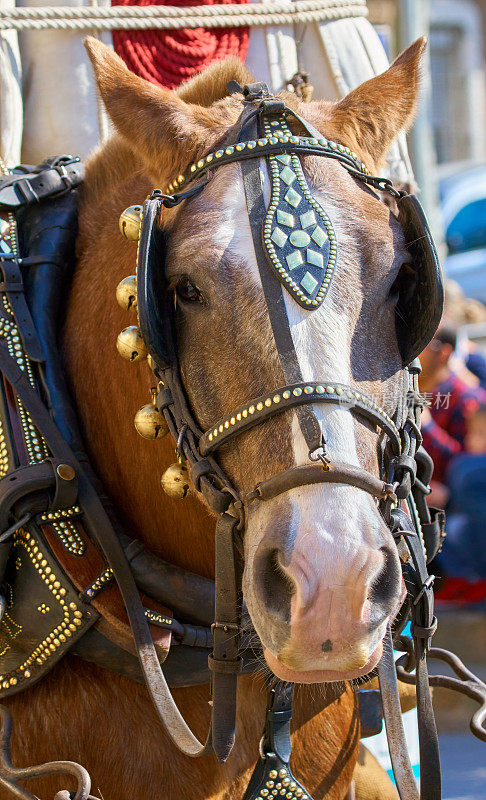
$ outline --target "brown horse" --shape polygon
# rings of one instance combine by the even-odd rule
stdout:
[[[131,421],[138,407],[147,401],[151,378],[147,366],[124,363],[117,355],[113,342],[128,320],[113,300],[117,282],[134,271],[135,247],[119,237],[117,220],[124,207],[142,200],[155,185],[163,188],[191,162],[222,142],[241,112],[241,97],[227,97],[226,81],[251,82],[242,64],[233,60],[214,65],[173,94],[132,75],[111,50],[91,38],[87,43],[101,94],[117,132],[89,161],[80,210],[77,270],[66,303],[64,338],[65,364],[93,463],[126,524],[154,552],[170,562],[209,577],[213,575],[213,518],[197,499],[171,500],[160,491],[160,475],[174,458],[173,441],[148,443],[138,436]],[[249,513],[245,544],[244,596],[269,666],[279,676],[300,683],[322,683],[323,688],[299,688],[293,726],[293,768],[315,799],[342,800],[348,790],[357,758],[359,727],[354,696],[347,680],[366,674],[378,662],[385,627],[404,594],[393,543],[371,496],[352,487],[325,484],[294,489]],[[8,701],[15,720],[13,756],[18,766],[59,758],[80,760],[92,775],[94,793],[106,800],[240,798],[254,763],[266,696],[259,676],[239,679],[237,743],[227,763],[220,767],[213,756],[192,762],[173,747],[157,719],[144,687],[73,657],[66,657],[38,686]],[[239,164],[220,168],[201,195],[164,214],[162,223],[171,233],[166,272],[177,303],[177,342],[184,383],[196,416],[203,428],[241,403],[283,382],[255,264]],[[333,222],[339,245],[339,260],[327,299],[319,309],[309,314],[288,299],[287,312],[304,379],[338,381],[362,388],[392,415],[401,389],[401,363],[395,333],[393,283],[407,257],[402,232],[392,212],[331,159],[304,158],[307,179]],[[284,98],[323,134],[348,146],[375,172],[399,131],[410,124],[417,99],[420,57],[425,43],[421,39],[402,54],[386,73],[363,84],[339,103],[315,102],[301,106],[293,95]],[[251,490],[257,482],[308,458],[292,413],[288,411],[243,435],[222,451],[221,463],[238,489]],[[325,428],[330,456],[380,472],[376,431],[356,422],[344,407],[315,410]],[[203,736],[209,715],[207,687],[175,690],[176,702],[198,736]],[[37,782],[32,791],[49,798],[63,785],[55,778]]]

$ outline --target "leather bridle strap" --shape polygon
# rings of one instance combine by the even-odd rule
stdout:
[[[337,483],[361,489],[380,500],[388,499],[393,502],[397,500],[392,485],[377,478],[360,467],[332,462],[328,464],[309,464],[297,466],[281,472],[258,484],[254,490],[241,498],[248,503],[257,500],[266,501],[272,499],[282,493],[301,486],[323,483]]]
[[[400,800],[419,800],[419,794],[408,752],[408,747],[405,735],[401,713],[398,684],[393,653],[393,642],[390,628],[388,625],[383,644],[383,655],[378,666],[378,674],[388,746],[395,780]]]
[[[390,416],[368,396],[347,385],[336,383],[330,385],[311,381],[307,383],[302,382],[285,385],[249,401],[218,421],[202,435],[199,441],[199,451],[204,458],[235,436],[252,428],[270,418],[290,408],[301,407],[307,404],[334,404],[353,411],[368,422],[385,432],[389,438],[394,455],[399,456],[401,452],[400,433]]]
[[[420,800],[441,800],[441,771],[437,731],[431,699],[426,657],[437,623],[433,613],[433,579],[428,575],[423,544],[420,536],[414,529],[411,519],[404,517],[406,529],[395,532],[395,537],[404,537],[412,560],[404,566],[404,575],[411,604],[413,646],[415,663],[415,678],[421,773],[420,778]],[[384,646],[384,654],[378,668],[384,715],[390,754],[397,785],[401,800],[415,800],[419,798],[408,755],[398,703],[398,691],[392,649],[391,637],[388,631]]]

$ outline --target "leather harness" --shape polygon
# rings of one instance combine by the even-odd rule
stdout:
[[[417,199],[396,190],[387,179],[373,177],[345,146],[324,139],[261,84],[245,87],[241,123],[232,142],[195,164],[173,182],[167,194],[156,189],[144,204],[137,269],[139,326],[160,386],[156,403],[176,441],[179,457],[189,465],[192,483],[217,514],[215,583],[186,573],[153,556],[124,532],[87,460],[59,368],[54,322],[42,312],[53,307],[38,298],[39,274],[52,295],[72,271],[73,254],[60,226],[54,248],[52,220],[62,212],[75,224],[76,187],[83,178],[78,159],[57,159],[33,171],[10,174],[0,185],[0,205],[5,221],[0,258],[4,273],[2,333],[8,347],[0,343],[0,371],[3,375],[0,501],[0,565],[3,569],[2,628],[7,646],[2,655],[1,696],[9,696],[36,681],[68,650],[108,667],[116,661],[127,676],[145,680],[159,716],[176,745],[191,757],[214,751],[221,762],[228,757],[234,742],[237,678],[253,654],[242,635],[241,554],[245,506],[312,482],[337,482],[358,487],[376,498],[401,551],[410,557],[403,567],[409,596],[394,625],[393,635],[409,652],[398,673],[406,681],[415,666],[422,769],[420,798],[440,799],[440,763],[425,659],[435,627],[432,583],[425,564],[439,549],[443,533],[443,515],[425,504],[433,465],[421,445],[417,355],[433,334],[441,311],[440,271],[427,225]],[[396,330],[404,362],[404,390],[409,401],[391,417],[354,387],[303,382],[284,308],[282,291],[289,290],[309,310],[324,300],[335,259],[331,241],[321,249],[327,259],[321,286],[310,269],[300,288],[282,265],[284,256],[296,260],[286,240],[281,255],[259,233],[266,214],[258,163],[265,156],[272,171],[279,156],[298,173],[308,213],[321,214],[308,197],[297,163],[306,154],[335,158],[359,183],[394,196],[411,250],[418,243],[415,287],[421,287],[435,313],[401,326],[406,311],[414,308],[412,293],[404,293]],[[215,166],[241,160],[249,217],[262,284],[286,385],[248,402],[203,432],[194,420],[178,370],[176,346],[163,266],[165,240],[157,221],[162,207],[171,207],[203,190]],[[288,408],[294,408],[314,463],[289,469],[259,484],[248,496],[240,496],[216,461],[217,449],[242,431]],[[308,795],[289,770],[292,686],[277,681],[269,685],[266,723],[258,761],[244,800],[281,795],[306,800]],[[350,410],[384,433],[388,443],[384,451],[385,481],[353,465],[329,463],[322,431],[311,407],[318,402],[347,403]],[[385,719],[401,800],[418,798],[409,763],[401,751],[403,736],[396,698],[396,674],[389,647],[379,667]],[[186,725],[171,696],[169,685],[187,685],[180,674],[191,660],[187,682],[203,682],[211,671],[212,719],[206,742],[200,743]],[[9,718],[4,708],[4,745],[0,781],[20,796],[33,797],[16,782],[48,771],[68,771],[79,777],[75,800],[89,797],[89,776],[79,765],[51,764],[17,770],[8,757]],[[55,605],[58,624],[28,653],[22,643],[23,608],[33,593],[39,615],[48,618]],[[485,686],[475,677],[454,684],[484,703],[475,717],[474,733],[485,740]],[[410,614],[412,618],[412,643],[400,635]],[[50,174],[49,187],[42,196],[43,173]],[[407,501],[409,515],[400,510],[397,500]],[[289,126],[304,127],[304,136],[293,133]],[[41,234],[28,241],[28,231],[40,230]]]

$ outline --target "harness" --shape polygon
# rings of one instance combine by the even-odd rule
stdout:
[[[247,670],[255,655],[242,632],[245,609],[241,602],[242,544],[247,504],[265,501],[296,486],[330,481],[355,486],[375,497],[398,546],[409,596],[388,634],[379,674],[384,714],[397,783],[402,800],[419,797],[404,744],[391,639],[408,653],[397,668],[401,679],[416,681],[422,770],[420,798],[440,799],[440,767],[426,660],[436,623],[433,613],[433,580],[425,567],[439,549],[443,534],[443,514],[425,505],[433,465],[421,445],[417,355],[432,337],[440,319],[443,292],[438,262],[429,229],[417,199],[395,189],[388,180],[371,176],[356,155],[342,145],[325,139],[261,84],[245,86],[242,119],[222,148],[191,165],[163,191],[155,190],[143,205],[123,212],[120,230],[138,242],[137,276],[124,281],[117,294],[126,308],[137,307],[138,325],[121,332],[118,350],[133,362],[148,356],[159,386],[152,408],[140,415],[137,428],[153,439],[168,429],[176,441],[179,463],[172,475],[183,487],[189,480],[217,514],[215,584],[163,562],[126,534],[89,465],[62,377],[52,310],[73,268],[72,234],[76,218],[76,188],[84,177],[78,159],[58,158],[37,168],[10,174],[0,183],[2,299],[0,369],[2,374],[0,450],[0,565],[3,575],[0,630],[2,635],[0,694],[5,697],[27,688],[42,677],[68,650],[145,682],[157,711],[173,742],[190,757],[212,752],[225,762],[234,743],[237,676]],[[161,211],[201,193],[217,167],[240,161],[256,257],[285,384],[243,404],[203,432],[194,418],[179,374],[173,312],[166,287],[164,264],[166,237],[158,224]],[[355,388],[325,381],[305,383],[300,372],[284,305],[284,291],[310,313],[324,301],[339,252],[331,222],[307,185],[300,159],[307,154],[336,159],[363,187],[392,195],[414,261],[397,305],[397,337],[403,362],[404,402],[390,415]],[[309,450],[309,464],[285,470],[240,495],[217,462],[218,449],[245,431],[290,408],[294,409]],[[266,722],[257,763],[244,800],[283,796],[289,799],[310,797],[289,770],[292,684],[269,682]],[[376,429],[383,446],[382,480],[355,465],[330,463],[324,433],[312,409],[316,403],[339,404]],[[11,765],[8,748],[10,721],[7,709],[1,706],[4,723],[0,782],[19,796],[33,797],[16,782],[53,771],[67,771],[79,778],[75,800],[89,797],[89,775],[78,765],[57,762],[19,770]],[[168,687],[206,682],[211,674],[212,717],[207,739],[199,743],[179,713]],[[486,686],[459,664],[460,680],[433,676],[430,683],[444,681],[484,703],[472,722],[473,732],[485,741]],[[259,165],[265,157],[272,185],[269,208],[265,208]],[[400,635],[410,615],[412,619],[412,640]],[[400,509],[398,500],[407,502],[408,514]],[[42,176],[50,174],[47,190]]]

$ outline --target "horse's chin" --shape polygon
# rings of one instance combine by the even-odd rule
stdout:
[[[280,679],[287,682],[307,684],[349,681],[365,676],[375,668],[381,657],[383,650],[383,643],[380,642],[365,665],[355,670],[295,670],[286,666],[268,650],[264,648],[264,656],[268,666],[275,675]]]

